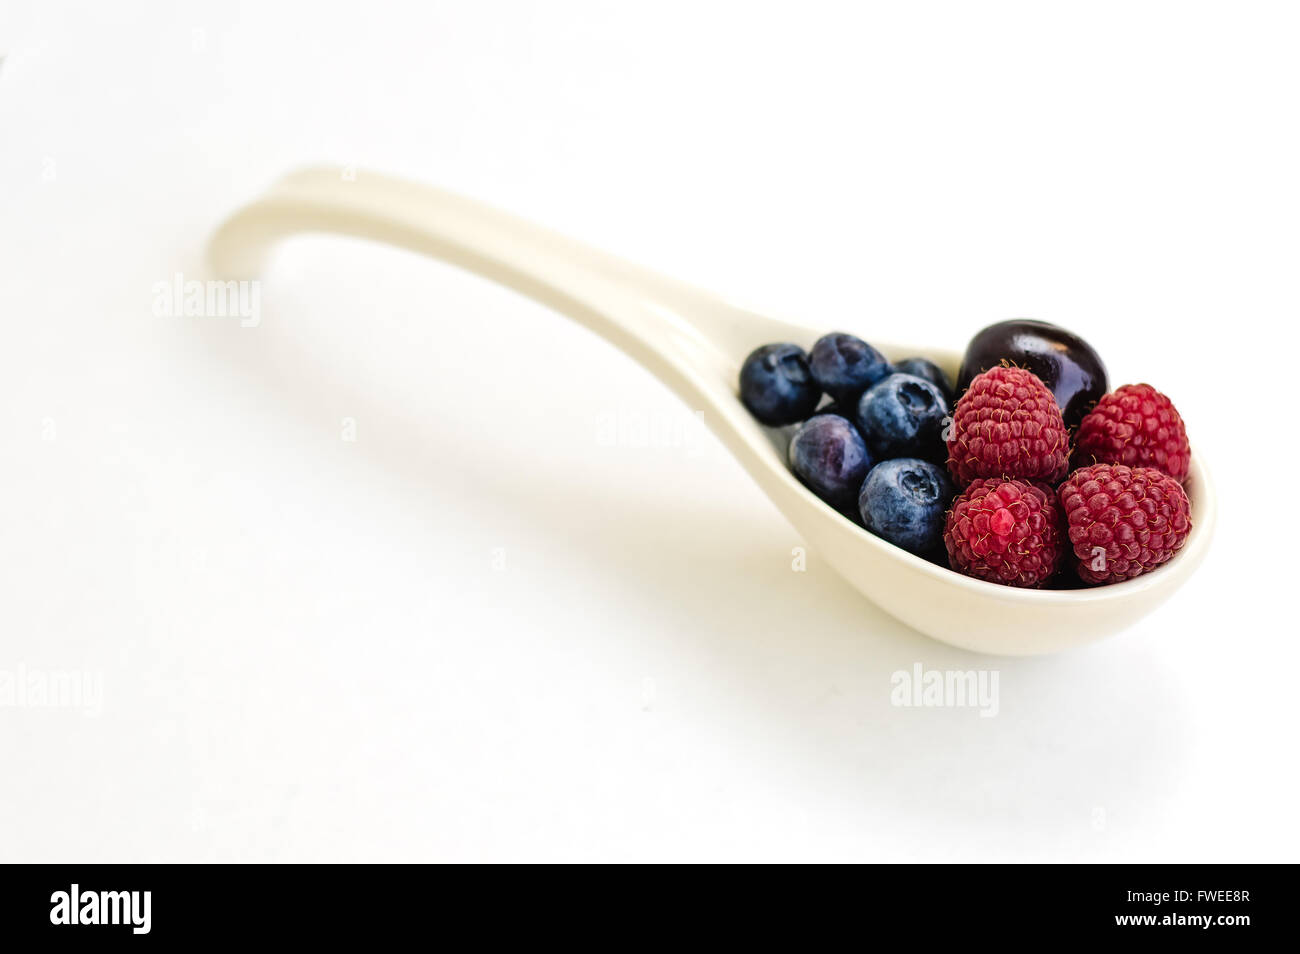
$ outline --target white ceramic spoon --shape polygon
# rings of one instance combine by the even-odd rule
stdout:
[[[788,432],[765,429],[748,414],[737,398],[738,371],[745,356],[760,344],[785,340],[807,347],[832,328],[812,315],[813,326],[795,325],[742,308],[684,284],[658,275],[481,204],[426,186],[363,172],[347,177],[336,167],[294,172],[224,223],[211,240],[209,255],[217,273],[226,279],[250,279],[260,272],[265,253],[275,241],[298,232],[335,233],[391,243],[462,267],[536,299],[595,331],[648,368],[703,418],[812,549],[865,596],[908,625],[941,641],[983,653],[1025,655],[1055,652],[1106,637],[1134,623],[1173,593],[1196,570],[1208,546],[1215,518],[1213,490],[1203,462],[1195,454],[1188,484],[1194,526],[1184,547],[1169,564],[1129,582],[1083,590],[1057,591],[1024,590],[977,581],[927,562],[872,535],[835,512],[800,484],[785,463]],[[856,329],[893,359],[917,355],[930,358],[955,377],[959,354],[922,345],[882,346],[871,328]]]

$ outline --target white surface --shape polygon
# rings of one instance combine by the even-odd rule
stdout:
[[[4,860],[499,859],[797,859],[1296,860],[1293,564],[1285,486],[1297,471],[1292,431],[1300,147],[1294,127],[1297,15],[1278,6],[1093,5],[1086,12],[1036,4],[807,7],[419,4],[406,8],[248,4],[69,6],[8,2],[0,20],[0,308],[7,334],[1,354],[0,671],[88,671],[103,678],[102,712],[0,707],[0,855]],[[640,261],[809,323],[957,347],[983,323],[1018,314],[1054,320],[1085,334],[1108,360],[1115,383],[1146,379],[1173,395],[1216,473],[1221,513],[1216,545],[1193,584],[1127,635],[1058,658],[1000,661],[1000,714],[890,706],[895,669],[989,669],[988,661],[929,641],[884,617],[809,555],[806,573],[790,571],[796,536],[719,446],[689,428],[670,393],[596,337],[506,292],[404,254],[316,238],[288,245],[262,287],[262,325],[153,315],[153,283],[201,274],[200,251],[213,225],[283,171],[306,161],[356,163],[458,189]],[[644,419],[671,431],[655,448],[607,438],[612,424]]]
[[[789,462],[791,428],[764,428],[737,401],[737,379],[756,342],[795,342],[812,349],[825,330],[756,312],[556,234],[511,214],[425,184],[368,171],[321,166],[294,170],[232,214],[214,233],[206,255],[221,294],[210,306],[216,316],[234,315],[247,328],[260,327],[260,280],[285,242],[306,236],[348,237],[383,243],[461,267],[568,317],[609,341],[676,394],[726,448],[819,559],[880,608],[918,632],[965,650],[1003,656],[1042,656],[1093,643],[1131,627],[1174,594],[1194,574],[1208,552],[1214,532],[1216,501],[1205,460],[1195,449],[1185,483],[1191,497],[1191,528],[1176,556],[1157,571],[1113,586],[1067,589],[1027,589],[999,585],[958,575],[882,540],[826,506],[792,474]],[[892,361],[921,356],[934,362],[956,381],[962,353],[923,342],[887,343],[873,336],[873,343]],[[193,305],[180,280],[162,286],[165,313],[179,301],[196,316],[204,312],[201,283],[193,283]],[[792,571],[807,572],[801,555],[791,562]]]

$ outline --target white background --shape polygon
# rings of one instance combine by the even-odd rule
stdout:
[[[103,680],[101,711],[0,707],[0,857],[7,861],[284,860],[1297,860],[1294,386],[1300,235],[1299,22],[1288,4],[940,4],[96,3],[4,2],[0,34],[0,671],[88,671]],[[1222,518],[1213,551],[1192,584],[1129,633],[1072,654],[1024,661],[978,657],[934,643],[881,614],[817,561],[791,572],[798,537],[710,437],[609,447],[609,421],[680,425],[687,413],[662,385],[599,339],[530,302],[409,254],[324,238],[286,244],[263,281],[261,327],[152,314],[153,283],[203,275],[203,244],[221,218],[285,171],[307,162],[350,163],[425,180],[487,200],[668,272],[815,326],[960,348],[981,325],[1014,315],[1051,319],[1084,334],[1107,358],[1115,384],[1145,379],[1173,396],[1217,479]],[[889,674],[914,665],[1000,671],[1000,713],[891,707]]]

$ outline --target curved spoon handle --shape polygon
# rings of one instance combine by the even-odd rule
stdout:
[[[311,232],[335,233],[381,241],[449,262],[517,291],[571,317],[619,347],[671,387],[687,404],[699,408],[703,399],[717,399],[720,382],[733,382],[743,355],[778,331],[803,332],[722,302],[702,291],[653,273],[480,203],[428,186],[364,172],[346,178],[337,167],[296,171],[277,182],[265,195],[236,212],[217,231],[209,244],[209,257],[217,273],[226,278],[247,278],[257,274],[272,243],[293,234]]]

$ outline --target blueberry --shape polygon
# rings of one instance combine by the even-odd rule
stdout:
[[[795,344],[780,343],[762,346],[747,356],[740,373],[740,396],[743,404],[756,419],[769,426],[779,426],[802,421],[812,413],[821,397],[820,389],[812,377],[805,352]]]
[[[928,558],[937,553],[941,545],[946,513],[955,489],[944,470],[930,462],[913,458],[897,458],[882,462],[872,469],[862,486],[859,498],[859,508],[864,525],[871,532],[911,552]]]
[[[953,403],[954,392],[952,383],[945,372],[933,362],[919,357],[914,357],[895,363],[894,367],[897,372],[910,374],[928,381],[938,387],[943,394],[950,407]]]
[[[820,338],[813,346],[809,363],[814,378],[823,390],[837,400],[845,401],[856,397],[868,388],[891,373],[891,367],[883,355],[863,340],[845,333],[831,333]]]
[[[817,414],[806,422],[795,432],[789,447],[789,460],[794,474],[820,498],[840,510],[852,512],[860,489],[872,465],[872,460],[864,440],[854,424],[846,418],[835,414]]]
[[[895,373],[876,384],[861,396],[857,409],[857,422],[872,454],[877,460],[898,457],[915,457],[935,461],[946,459],[946,450],[942,436],[944,423],[950,412],[948,404],[938,387],[926,380],[909,374]]]

